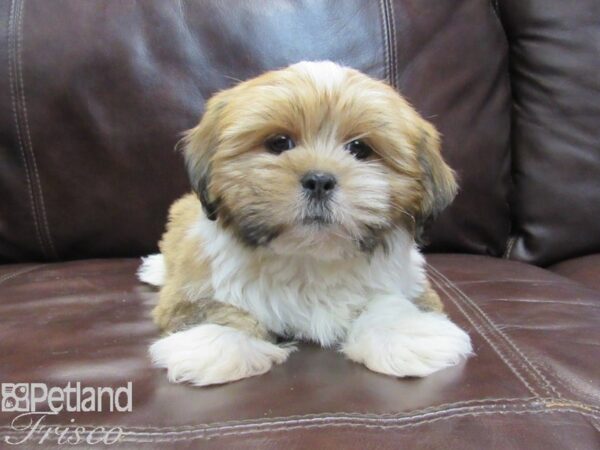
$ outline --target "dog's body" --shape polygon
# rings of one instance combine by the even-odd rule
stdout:
[[[211,99],[202,122],[187,137],[186,156],[195,193],[182,198],[172,206],[168,226],[160,245],[161,254],[148,257],[140,270],[141,280],[161,287],[159,303],[153,313],[158,326],[171,333],[150,347],[154,363],[168,369],[170,380],[205,385],[226,382],[267,372],[274,363],[282,363],[295,347],[276,344],[276,336],[316,342],[325,347],[337,347],[349,358],[379,372],[399,376],[423,376],[453,364],[472,350],[468,336],[441,313],[441,302],[427,282],[423,258],[415,241],[420,222],[444,207],[455,194],[454,175],[439,156],[437,133],[392,89],[353,70],[327,62],[298,64],[239,85]]]

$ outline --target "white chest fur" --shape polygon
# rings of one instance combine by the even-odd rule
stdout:
[[[251,313],[268,328],[275,333],[299,339],[315,341],[324,346],[331,346],[343,339],[351,323],[372,299],[379,294],[396,295],[405,299],[413,299],[423,291],[425,284],[424,260],[409,235],[400,229],[390,239],[388,253],[378,249],[372,256],[360,255],[350,258],[335,260],[324,260],[311,256],[295,256],[277,255],[266,249],[251,250],[240,244],[238,240],[203,217],[190,231],[202,240],[203,254],[211,260],[213,294],[215,299],[238,307]]]

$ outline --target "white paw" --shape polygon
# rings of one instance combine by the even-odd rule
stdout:
[[[168,369],[168,377],[171,382],[189,382],[198,386],[203,386],[224,383],[262,374],[270,370],[273,364],[283,363],[295,348],[291,346],[281,347],[266,341],[250,336],[243,332],[233,328],[214,324],[203,324],[165,337],[152,344],[149,351],[154,365]]]
[[[351,359],[364,364],[373,371],[400,377],[413,376],[422,377],[455,364],[472,353],[472,348],[469,336],[441,313],[411,314],[393,321],[387,321],[379,327],[375,324],[368,328],[362,326],[351,331],[341,351]]]

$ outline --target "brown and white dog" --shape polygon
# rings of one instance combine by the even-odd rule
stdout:
[[[171,208],[167,229],[160,243],[160,254],[146,257],[139,272],[140,280],[161,287],[159,302],[153,312],[155,321],[167,334],[149,348],[155,365],[167,368],[170,381],[207,385],[227,382],[265,373],[275,364],[284,362],[295,346],[277,343],[277,337],[315,342],[325,347],[333,347],[372,370],[395,376],[423,376],[455,364],[472,352],[469,336],[442,314],[442,304],[426,279],[424,260],[416,244],[423,223],[451,203],[457,190],[454,174],[441,157],[438,133],[392,87],[349,68],[326,62],[303,62],[243,82],[210,98],[200,124],[188,132],[184,141],[186,162],[195,193],[182,197]]]

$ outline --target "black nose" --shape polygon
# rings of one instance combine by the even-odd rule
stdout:
[[[304,175],[301,180],[301,184],[307,194],[315,198],[323,198],[332,192],[338,182],[332,174],[326,172],[312,171]]]

